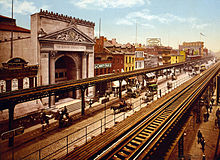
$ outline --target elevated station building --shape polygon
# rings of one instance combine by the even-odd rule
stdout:
[[[94,29],[95,23],[84,20],[75,18],[61,14],[40,10],[40,12],[31,15],[31,30],[16,26],[16,20],[8,17],[0,16],[0,48],[1,52],[0,59],[0,71],[7,68],[12,72],[18,71],[16,67],[6,67],[9,66],[23,66],[23,70],[28,68],[34,70],[33,75],[22,75],[22,77],[13,77],[13,79],[9,79],[9,77],[0,77],[1,87],[0,93],[1,92],[9,91],[19,89],[23,89],[22,84],[19,79],[26,78],[29,84],[26,88],[58,83],[68,80],[76,80],[95,76],[94,75]],[[80,98],[80,94],[79,91],[72,91],[67,94],[62,94],[51,97],[51,105],[55,104],[55,98],[59,99],[67,97],[76,98]],[[93,89],[92,87],[86,92],[87,96],[93,95]],[[48,103],[48,98],[46,98],[41,102]]]

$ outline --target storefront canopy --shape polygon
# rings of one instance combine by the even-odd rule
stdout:
[[[119,87],[119,80],[115,81],[112,82],[112,87],[116,87],[115,88]],[[125,80],[122,81],[122,86],[127,85],[127,84]]]
[[[151,72],[152,73],[148,73],[145,75],[149,78],[155,77],[155,74]]]

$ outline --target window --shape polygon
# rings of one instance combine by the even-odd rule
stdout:
[[[58,73],[56,71],[55,76],[55,78],[58,78]]]
[[[129,57],[129,63],[131,63],[131,57]]]
[[[98,75],[98,69],[94,70],[96,71],[96,75]]]
[[[126,63],[128,63],[128,62],[127,58],[129,57],[126,57]]]
[[[101,75],[103,72],[101,67],[100,72]]]
[[[59,78],[65,77],[64,76],[63,72],[60,72],[59,74]]]
[[[134,58],[132,58],[132,64],[134,62]]]

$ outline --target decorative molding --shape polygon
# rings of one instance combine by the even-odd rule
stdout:
[[[84,53],[83,51],[83,56],[85,56],[89,55],[89,52],[85,51]]]
[[[50,58],[55,58],[55,57],[57,53],[57,51],[50,51],[49,54],[50,54]]]
[[[54,36],[55,37],[51,37],[52,39],[63,40],[68,41],[81,42],[85,42],[86,40],[83,36],[76,32],[72,30],[64,32],[63,32],[59,34]]]
[[[56,20],[63,21],[69,23],[70,23],[74,22],[74,24],[87,26],[90,27],[94,27],[95,25],[95,23],[88,21],[80,19],[74,17],[61,14],[50,12],[46,10],[45,11],[41,9],[39,13],[39,15],[45,17]]]
[[[41,27],[40,30],[38,32],[38,37],[41,37],[47,35],[47,34]]]

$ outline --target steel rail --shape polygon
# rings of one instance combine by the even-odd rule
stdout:
[[[162,138],[169,128],[173,127],[173,123],[175,126],[178,120],[179,121],[182,117],[182,115],[186,112],[189,107],[194,101],[202,92],[202,91],[213,76],[216,72],[217,71],[219,71],[219,66],[217,69],[215,68],[214,67],[215,71],[211,74],[213,75],[208,75],[208,77],[203,80],[202,80],[201,84],[194,89],[193,94],[188,94],[190,95],[186,98],[185,98],[186,100],[179,104],[177,111],[174,113],[173,114],[161,129],[157,132],[157,136],[155,135],[151,141],[154,144],[150,144],[150,142],[147,144],[142,145],[144,146],[141,151],[137,151],[140,153],[130,158],[135,159],[140,159],[139,155],[140,156],[144,151],[145,155],[144,153],[145,157],[148,153],[148,159],[150,158],[149,154],[150,150],[155,147],[155,146],[158,141],[153,142],[157,137],[159,134],[160,139]],[[143,154],[142,156],[141,160],[143,158]],[[145,149],[148,148],[147,150]],[[184,118],[186,118],[185,116]],[[183,123],[182,125],[184,125]],[[151,153],[152,155],[152,152]]]
[[[163,113],[161,112],[156,115],[158,116],[154,116],[153,121],[151,117],[151,122],[150,124],[148,119],[147,123],[148,125],[143,127],[143,126],[138,127],[140,131],[134,131],[136,132],[131,135],[125,137],[128,137],[121,143],[125,143],[118,147],[114,147],[113,153],[108,156],[101,156],[100,160],[101,159],[109,159],[122,158],[122,159],[126,158],[126,159],[131,156],[133,158],[137,158],[132,156],[136,153],[132,151],[134,150],[138,150],[142,145],[140,145],[144,140],[145,148],[156,138],[161,131],[158,130],[159,128],[164,129],[165,126],[168,125],[171,120],[174,119],[176,114],[180,112],[180,108],[175,107],[178,104],[173,105],[176,100],[177,103],[177,97],[179,98],[181,93],[182,96],[187,90],[187,91],[192,88],[194,89],[194,85],[203,78],[208,79],[204,76],[209,74],[211,74],[207,71],[203,76],[198,78],[198,80],[194,82],[189,86],[187,87],[174,99],[169,104],[165,104],[168,106],[162,108],[166,108]],[[151,139],[146,146],[145,142],[148,140]],[[155,135],[153,139],[149,138],[153,136],[151,135]],[[167,121],[166,125],[162,125],[166,122]],[[188,100],[191,97],[187,97]],[[171,114],[172,112],[173,116]],[[196,94],[195,92],[194,95]]]

